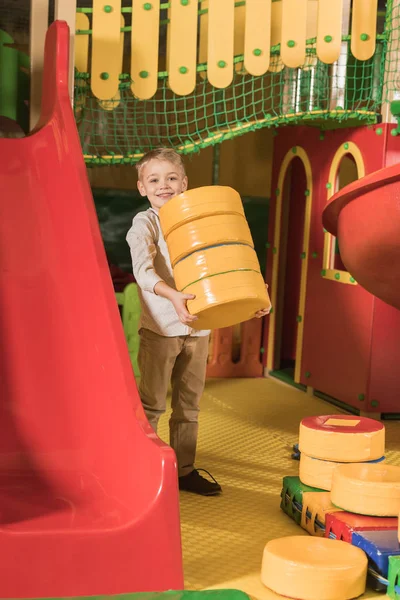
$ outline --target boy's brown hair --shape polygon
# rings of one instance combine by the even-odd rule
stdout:
[[[157,160],[166,161],[170,162],[182,169],[184,177],[186,174],[185,167],[181,155],[174,150],[170,148],[159,148],[150,151],[144,155],[140,161],[136,165],[136,171],[137,169],[139,180],[140,178],[141,172],[144,166],[152,160]]]

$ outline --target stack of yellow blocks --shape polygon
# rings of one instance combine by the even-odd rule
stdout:
[[[199,188],[183,193],[172,199],[161,208],[159,213],[162,230],[167,243],[177,289],[185,294],[192,294],[196,297],[188,302],[188,311],[199,318],[192,326],[198,329],[214,329],[228,327],[252,318],[258,310],[270,307],[270,302],[249,228],[245,216],[241,199],[238,193],[232,188],[221,186]]]

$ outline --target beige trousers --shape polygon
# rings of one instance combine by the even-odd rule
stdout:
[[[141,329],[138,362],[141,375],[139,386],[139,393],[147,417],[150,424],[156,432],[159,419],[166,409],[166,399],[170,382],[172,386],[172,414],[169,422],[170,436],[170,444],[176,453],[178,465],[178,476],[188,475],[194,469],[198,432],[198,416],[200,399],[204,389],[208,351],[208,336],[201,337],[189,336],[167,337],[159,335],[147,329]]]

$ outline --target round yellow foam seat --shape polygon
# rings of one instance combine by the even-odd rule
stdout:
[[[253,318],[257,311],[271,306],[262,275],[252,271],[236,271],[202,279],[187,287],[183,292],[197,296],[194,300],[189,300],[187,304],[189,312],[199,317],[192,325],[195,329],[217,329],[230,326]]]
[[[385,463],[365,463],[340,465],[334,471],[332,480],[331,497],[332,503],[336,506],[350,512],[372,516],[380,516],[397,517],[400,511],[400,467],[389,465]]]
[[[301,600],[345,600],[355,598],[364,593],[366,585],[367,567],[367,557],[362,550],[343,541],[307,536],[294,536],[271,540],[265,547],[263,556],[261,578],[264,585],[280,595]]]
[[[166,240],[172,231],[181,225],[199,218],[213,215],[235,213],[244,216],[244,212],[242,202],[239,194],[234,189],[224,186],[205,186],[207,187],[196,188],[185,192],[173,198],[162,207],[159,212],[160,222],[163,233]]]
[[[329,491],[331,491],[333,470],[339,465],[345,463],[340,463],[316,459],[309,456],[302,452],[300,456],[299,477],[302,483],[309,486]]]
[[[301,421],[299,436],[299,448],[301,452],[311,457],[329,461],[346,463],[353,462],[361,462],[379,459],[385,454],[385,429],[382,423],[372,419],[350,415],[323,415],[325,416],[307,417]]]
[[[309,486],[329,491],[331,490],[332,484],[333,473],[336,467],[347,463],[342,463],[312,458],[301,452],[300,458],[299,473],[299,477],[302,483]]]
[[[235,270],[238,271],[242,270],[260,272],[259,262],[255,250],[251,247],[246,245],[233,244],[229,245],[221,245],[201,250],[190,255],[176,264],[174,268],[174,277],[177,289],[182,290],[188,285],[196,282],[204,278]]]
[[[235,214],[227,214],[223,215],[216,215],[204,217],[184,224],[170,232],[167,242],[171,263],[174,268],[177,262],[195,251],[220,244],[233,243],[246,244],[253,247],[253,243],[250,231],[246,220],[243,216]]]

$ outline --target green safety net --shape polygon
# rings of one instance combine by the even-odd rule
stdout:
[[[261,128],[295,124],[313,125],[325,129],[376,123],[379,119],[382,103],[386,101],[391,89],[397,89],[398,71],[397,60],[389,60],[390,55],[398,55],[398,31],[391,31],[391,19],[382,15],[378,23],[376,51],[373,57],[366,61],[356,60],[350,50],[350,36],[343,37],[340,59],[333,65],[324,64],[316,58],[316,39],[308,40],[306,63],[299,69],[286,68],[257,77],[245,73],[241,67],[243,56],[235,56],[236,68],[232,83],[228,88],[221,90],[212,87],[206,77],[206,65],[199,65],[195,90],[188,96],[178,96],[168,88],[168,72],[159,72],[157,94],[150,100],[138,100],[131,93],[129,75],[120,74],[120,99],[118,103],[109,102],[109,110],[105,110],[91,92],[90,75],[86,73],[76,73],[75,97],[75,115],[86,161],[89,165],[117,163],[134,164],[147,151],[160,146],[172,147],[185,154],[196,152],[203,148]],[[271,48],[271,64],[279,64],[279,46]],[[386,15],[392,10],[389,0]]]

